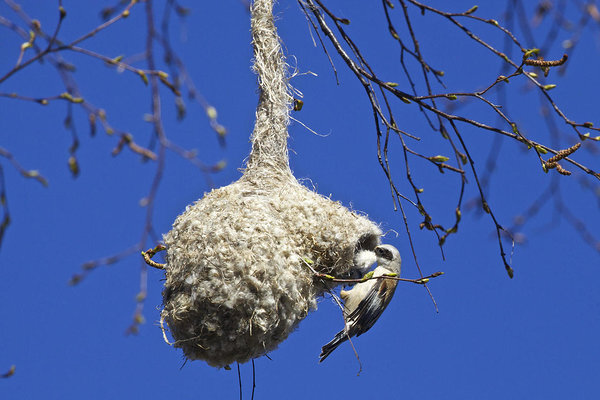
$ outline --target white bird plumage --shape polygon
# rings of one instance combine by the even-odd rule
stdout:
[[[377,257],[374,251],[368,250],[359,250],[354,257],[354,268],[363,274],[377,261]]]
[[[341,290],[340,296],[344,302],[344,315],[346,322],[345,328],[339,332],[330,342],[323,346],[319,362],[323,361],[327,356],[350,337],[359,336],[369,330],[379,318],[393,297],[397,284],[397,280],[387,279],[371,279],[355,284],[350,291]],[[377,265],[373,272],[373,277],[394,273],[400,275],[401,259],[399,252],[394,246],[385,244],[378,246],[374,249]],[[366,261],[369,255],[363,255]]]

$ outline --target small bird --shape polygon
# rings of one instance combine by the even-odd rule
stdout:
[[[345,328],[336,334],[332,340],[322,347],[319,363],[321,362],[342,343],[350,337],[359,336],[369,330],[379,318],[393,297],[397,284],[397,280],[387,279],[371,279],[355,284],[351,290],[347,291],[342,290],[340,295],[344,303],[344,314],[346,322]],[[393,246],[385,244],[375,247],[374,252],[376,256],[377,266],[373,272],[373,278],[387,274],[400,274],[401,266],[401,259],[399,251]]]

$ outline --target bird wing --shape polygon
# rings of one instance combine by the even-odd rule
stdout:
[[[356,309],[351,312],[348,316],[348,321],[356,335],[359,336],[363,333],[367,332],[375,323],[379,318],[391,300],[396,288],[397,282],[389,279],[377,279],[377,282],[373,286],[367,295],[359,304]]]

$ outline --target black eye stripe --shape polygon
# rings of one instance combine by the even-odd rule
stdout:
[[[393,256],[391,251],[387,249],[378,247],[378,248],[375,249],[377,255],[381,255],[380,256],[389,260],[392,260]]]

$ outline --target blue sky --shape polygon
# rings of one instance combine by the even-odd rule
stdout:
[[[343,345],[319,366],[319,350],[343,325],[338,308],[327,298],[270,357],[256,360],[256,398],[362,398],[375,395],[409,399],[596,398],[600,393],[596,381],[600,367],[600,332],[599,254],[547,205],[522,229],[527,241],[517,246],[512,257],[515,279],[509,280],[501,263],[492,221],[485,215],[464,209],[459,232],[447,239],[443,261],[434,234],[417,228],[422,219],[415,208],[406,208],[419,262],[425,275],[440,270],[446,273],[429,284],[440,310],[437,314],[423,287],[401,283],[390,306],[370,332],[355,340],[364,369],[357,378],[358,365],[349,346]],[[181,352],[164,344],[158,324],[163,273],[149,269],[145,319],[138,336],[123,335],[131,321],[139,288],[140,261],[135,254],[115,264],[98,268],[75,288],[67,283],[86,261],[113,255],[135,244],[141,236],[146,212],[138,203],[147,194],[156,166],[125,149],[117,158],[110,155],[118,140],[101,131],[91,139],[83,112],[74,112],[80,139],[80,176],[73,180],[67,168],[71,135],[63,126],[67,104],[57,101],[45,106],[0,97],[0,146],[9,150],[26,169],[37,169],[48,179],[49,187],[24,178],[2,157],[12,222],[0,250],[0,300],[3,316],[0,325],[0,373],[16,364],[15,376],[0,381],[0,397],[8,399],[123,398],[238,398],[237,371],[216,370],[199,361],[184,364]],[[372,114],[363,89],[332,51],[340,82],[337,86],[326,56],[312,42],[308,25],[294,0],[277,4],[277,24],[291,64],[301,73],[291,83],[304,94],[304,109],[292,116],[322,135],[315,135],[294,122],[290,127],[290,164],[298,179],[309,179],[319,192],[367,214],[389,232],[383,240],[396,246],[403,254],[403,277],[418,277],[401,215],[394,211],[387,181],[378,163]],[[227,161],[226,169],[210,177],[217,188],[238,179],[248,150],[257,99],[255,77],[251,71],[249,15],[241,1],[195,3],[185,24],[172,24],[172,40],[204,98],[218,110],[220,122],[228,128],[226,147],[221,147],[201,107],[189,101],[186,120],[177,123],[172,96],[164,89],[163,117],[169,138],[187,148],[198,148],[199,158],[208,163]],[[551,183],[559,185],[568,208],[585,221],[598,241],[599,210],[598,195],[582,186],[579,170],[568,178],[542,172],[537,158],[512,141],[504,141],[488,194],[491,207],[506,227]],[[65,53],[64,57],[78,66],[75,76],[85,99],[106,110],[111,125],[132,133],[141,144],[147,143],[152,127],[142,119],[149,106],[149,90],[135,74],[118,72],[87,56]],[[422,49],[432,64],[444,70],[448,91],[474,91],[486,86],[499,75],[499,62],[442,19],[412,12]],[[558,84],[551,94],[568,116],[576,121],[596,121],[600,39],[597,21],[584,30],[564,77],[552,72],[545,82]],[[380,4],[365,9],[364,2],[328,1],[333,12],[352,21],[349,28],[381,77],[403,84],[397,47],[389,35]],[[171,152],[156,201],[155,228],[158,233],[167,232],[176,216],[211,187],[196,167]],[[458,175],[442,174],[429,164],[415,160],[411,164],[433,217],[451,226],[459,187]],[[82,45],[109,56],[138,54],[145,46],[143,7],[135,6],[130,16]],[[530,137],[552,145],[552,138],[540,116],[539,95],[515,78],[508,84],[511,99],[506,109]],[[46,63],[25,69],[0,85],[0,92],[37,97],[53,96],[64,91],[54,69]],[[402,128],[423,138],[416,148],[428,155],[447,154],[451,149],[427,125],[414,105],[393,104]],[[111,3],[64,1],[67,14],[60,38],[71,41],[99,25],[99,9]],[[465,127],[461,128],[477,167],[483,169],[495,135]],[[3,26],[0,30],[1,75],[14,66],[22,40]],[[23,8],[50,32],[57,19],[56,2],[22,1]],[[401,192],[412,194],[405,180],[400,142],[392,140],[390,162]],[[504,2],[479,6],[478,15],[502,21]],[[495,117],[482,107],[468,103],[459,111],[493,123]],[[596,170],[600,169],[597,153],[583,149],[576,158]],[[573,34],[561,30],[548,58],[560,58],[564,51],[559,45]],[[250,364],[241,365],[245,396],[249,398],[252,376]],[[499,35],[482,25],[479,33],[500,46]],[[0,16],[17,21],[18,17],[2,2]],[[477,195],[470,175],[464,204]],[[474,4],[454,1],[453,11],[464,11]],[[533,33],[541,39],[550,25],[543,25]],[[555,146],[563,148],[574,144],[572,136]],[[567,16],[577,22],[577,14],[569,7]],[[573,133],[560,124],[566,138]]]

